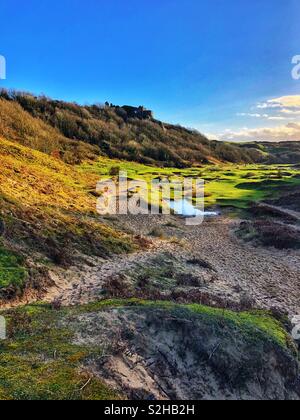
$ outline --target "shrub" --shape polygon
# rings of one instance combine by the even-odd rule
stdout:
[[[240,227],[238,234],[240,237],[246,240],[255,240],[264,246],[270,247],[274,247],[280,249],[300,249],[300,232],[296,229],[291,226],[286,225],[267,220],[258,220],[253,222],[243,222]]]
[[[114,166],[110,168],[109,173],[110,176],[118,176],[120,172],[120,166]]]
[[[164,234],[163,230],[157,227],[153,229],[149,234],[151,236],[158,238],[163,239],[165,238],[165,234]]]

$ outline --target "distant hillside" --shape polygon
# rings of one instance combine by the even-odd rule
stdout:
[[[242,147],[233,144],[208,140],[205,136],[196,131],[158,121],[153,118],[153,113],[141,107],[136,108],[127,106],[119,107],[111,104],[86,106],[54,100],[44,97],[37,97],[30,94],[1,90],[0,95],[0,135],[10,140],[18,141],[23,144],[62,158],[67,163],[75,163],[86,158],[92,158],[100,154],[113,158],[117,158],[160,166],[187,167],[195,164],[220,162],[245,163],[261,162],[265,158],[265,154],[257,148],[249,147]]]
[[[252,148],[253,150],[257,150],[261,152],[265,155],[264,161],[271,164],[274,163],[289,163],[296,164],[300,163],[300,141],[298,142],[291,141],[287,142],[281,141],[283,142],[260,142],[248,143],[240,146],[247,149]]]

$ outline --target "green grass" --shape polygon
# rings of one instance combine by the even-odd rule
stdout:
[[[256,334],[256,332],[262,333],[283,347],[286,347],[289,342],[289,338],[287,333],[280,322],[276,320],[266,311],[239,312],[235,312],[228,310],[221,310],[217,308],[213,308],[195,304],[191,304],[186,307],[194,312],[221,320],[232,323],[238,327],[243,331],[243,334]]]
[[[48,305],[38,304],[7,311],[3,314],[7,320],[8,326],[8,339],[0,342],[0,400],[111,400],[120,398],[118,393],[109,388],[99,379],[90,375],[82,366],[85,359],[98,356],[101,349],[72,344],[74,333],[65,326],[61,324],[68,311],[54,311]],[[89,381],[88,386],[84,386]]]
[[[108,179],[111,168],[119,167],[121,171],[127,172],[128,178],[141,180],[146,182],[148,186],[154,179],[159,177],[182,181],[186,177],[200,178],[205,180],[205,204],[207,208],[215,205],[226,206],[231,206],[239,208],[247,208],[250,202],[263,200],[270,197],[276,196],[281,189],[288,186],[300,185],[300,179],[295,177],[300,174],[300,170],[295,168],[291,165],[219,165],[215,166],[209,165],[187,169],[163,168],[156,168],[132,162],[100,158],[98,162],[91,162],[80,165],[79,170],[84,173],[88,173],[98,175],[100,179]]]
[[[28,274],[26,270],[23,266],[24,261],[22,257],[4,248],[0,242],[0,290],[12,286],[17,288],[21,288],[23,286]]]
[[[88,374],[77,372],[74,368],[72,363],[52,360],[45,362],[35,357],[29,356],[15,356],[10,354],[6,354],[1,357],[0,369],[1,373],[0,384],[0,399],[3,400],[112,400],[117,399],[117,393],[115,393],[107,387],[98,379],[93,379],[86,389],[81,390],[89,379]]]

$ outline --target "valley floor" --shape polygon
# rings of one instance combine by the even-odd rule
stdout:
[[[9,321],[9,339],[1,343],[0,372],[0,399],[96,399],[221,400],[300,400],[299,366],[296,347],[290,336],[290,327],[285,316],[299,314],[300,266],[300,252],[257,247],[238,239],[235,233],[241,221],[224,216],[207,219],[202,225],[189,227],[182,218],[173,216],[123,216],[106,219],[106,223],[132,234],[142,245],[143,250],[107,259],[84,257],[81,264],[65,270],[56,266],[51,269],[52,287],[45,290],[39,297],[44,303],[34,303],[36,296],[29,294],[25,305],[2,312]]]
[[[117,398],[154,399],[300,399],[299,359],[297,345],[291,338],[291,324],[287,318],[300,314],[299,296],[300,276],[299,223],[270,214],[254,217],[249,203],[277,199],[267,205],[287,208],[294,213],[298,209],[299,170],[293,167],[237,166],[191,168],[183,171],[170,168],[155,168],[130,162],[112,161],[106,158],[76,166],[68,165],[58,159],[0,138],[2,170],[0,176],[0,230],[4,234],[0,244],[0,269],[1,315],[7,320],[7,340],[0,341],[0,399],[108,399]],[[173,216],[114,216],[101,218],[96,212],[96,182],[120,170],[127,171],[130,179],[141,177],[149,184],[160,177],[202,177],[207,181],[206,206],[221,206],[223,213],[222,217],[207,218],[202,225],[189,227],[182,218]],[[238,214],[249,213],[243,234],[256,234],[255,227],[284,230],[283,240],[295,240],[295,249],[283,250],[258,245],[251,239],[248,243],[235,233],[241,229],[241,219],[228,217],[228,206],[234,206]],[[283,198],[279,195],[283,190],[289,195]],[[267,232],[257,230],[257,235]]]
[[[235,234],[241,220],[224,217],[208,219],[200,226],[187,227],[183,218],[172,216],[122,216],[108,221],[119,228],[143,237],[148,249],[127,255],[117,256],[110,260],[90,259],[80,267],[73,267],[63,276],[60,271],[51,272],[56,285],[43,297],[63,314],[58,328],[67,327],[73,333],[72,345],[102,349],[101,355],[90,357],[83,364],[87,377],[100,379],[105,385],[127,397],[137,399],[151,398],[162,399],[297,399],[300,394],[297,362],[291,356],[289,343],[287,349],[281,343],[289,342],[277,321],[271,320],[262,312],[256,314],[250,310],[265,309],[272,310],[273,314],[288,314],[292,316],[299,313],[300,267],[300,251],[283,251],[270,248],[257,247],[239,240]],[[195,302],[209,306],[189,305]],[[234,309],[248,312],[230,312]],[[177,306],[172,301],[181,304]]]
[[[201,291],[205,299],[231,307],[247,306],[265,309],[276,309],[287,313],[292,316],[300,313],[299,295],[300,285],[300,252],[293,250],[282,250],[257,246],[240,241],[234,233],[241,221],[224,217],[208,219],[200,226],[188,227],[183,219],[173,216],[122,216],[111,221],[114,225],[146,237],[151,241],[149,249],[132,254],[120,256],[108,261],[94,260],[87,265],[71,268],[64,279],[58,274],[54,275],[59,287],[52,288],[45,298],[49,301],[57,300],[63,305],[74,305],[92,302],[102,297],[108,287],[108,293],[118,297],[128,297],[128,295],[152,298],[169,298],[171,293],[180,300],[190,300],[194,293]],[[127,286],[122,291],[116,282],[116,290],[112,290],[113,280],[122,276]],[[169,282],[164,289],[162,281],[155,289],[155,279],[173,276],[174,282]],[[148,276],[148,285],[142,287],[138,279],[142,274]],[[190,275],[194,280],[194,284],[185,284],[184,277]],[[159,230],[160,239],[149,235],[154,230]],[[172,268],[171,276],[167,271]]]

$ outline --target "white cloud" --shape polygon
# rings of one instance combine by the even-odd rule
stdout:
[[[264,116],[261,114],[253,114],[245,112],[240,112],[236,114],[239,117],[246,117],[257,118],[261,118]]]
[[[300,123],[290,123],[285,125],[274,127],[269,127],[253,129],[227,132],[219,136],[221,140],[228,141],[242,142],[243,141],[271,141],[275,142],[284,141],[300,141]]]
[[[269,119],[268,120],[272,121],[272,120],[276,121],[280,121],[293,120],[293,118],[286,117],[280,116],[271,116],[267,118]]]
[[[260,118],[272,121],[272,120],[276,121],[285,121],[292,120],[296,119],[293,117],[299,114],[300,116],[300,111],[293,111],[285,110],[289,112],[285,112],[286,116],[278,115],[261,114],[255,113],[237,113],[236,115],[240,117]],[[290,116],[286,115],[288,114],[292,115]]]
[[[247,117],[258,118],[267,118],[268,116],[268,114],[264,114],[252,113],[237,113],[237,116]]]
[[[210,140],[220,140],[220,139],[219,135],[218,135],[211,133],[205,133],[205,136]]]
[[[281,105],[279,106],[281,107],[287,107],[296,108],[300,108],[300,95],[292,95],[290,96],[285,96],[275,99],[269,100],[268,103]]]
[[[264,102],[266,103],[259,103],[257,106],[258,109],[265,109],[278,108],[282,107],[278,104],[272,104],[268,102]]]
[[[212,134],[208,134],[209,139],[217,139],[225,141],[241,142],[246,141],[270,141],[274,142],[285,141],[300,141],[300,95],[292,95],[288,96],[284,96],[268,100],[258,104],[251,108],[252,112],[241,112],[236,114],[237,117],[253,118],[260,122],[265,121],[264,127],[250,128],[245,127],[238,129],[225,129],[217,135]],[[267,127],[268,123],[274,125],[277,121],[280,125]],[[257,112],[258,109],[266,111]]]
[[[267,102],[259,103],[257,106],[258,109],[262,109],[283,108],[299,108],[300,110],[300,95],[292,95],[288,96],[284,96],[266,101]]]
[[[284,108],[279,111],[282,113],[296,116],[299,115],[300,115],[300,110],[291,109],[285,108]]]
[[[300,95],[292,95],[288,96],[284,96],[276,98],[257,104],[256,107],[252,107],[252,111],[256,109],[268,111],[268,113],[248,112],[244,112],[236,114],[237,116],[242,117],[255,118],[260,119],[264,119],[270,121],[286,121],[287,124],[289,120],[290,121],[295,121],[300,114]]]

